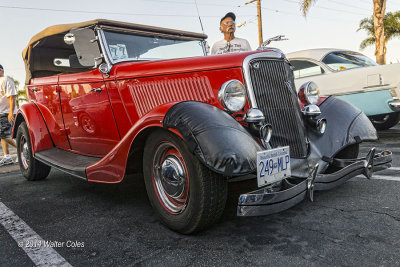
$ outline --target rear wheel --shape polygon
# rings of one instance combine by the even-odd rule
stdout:
[[[36,180],[40,180],[45,179],[48,175],[51,169],[52,168],[38,161],[34,158],[32,153],[31,142],[28,129],[26,123],[22,122],[19,126],[17,132],[16,139],[18,160],[21,172],[26,179],[30,181]]]
[[[215,173],[204,166],[188,149],[185,143],[177,136],[169,132],[162,130],[158,130],[150,135],[146,142],[144,150],[143,169],[146,188],[150,202],[164,224],[173,230],[184,234],[188,234],[199,231],[216,222],[222,214],[225,206],[227,195],[227,182],[222,176]]]
[[[384,115],[371,116],[370,119],[374,126],[377,130],[385,130],[390,128],[394,126],[399,123],[400,119],[400,112],[394,112],[396,113],[392,113]]]

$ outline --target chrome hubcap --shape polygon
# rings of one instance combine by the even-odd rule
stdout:
[[[28,169],[30,161],[29,158],[30,158],[29,155],[28,145],[26,140],[24,136],[21,136],[19,148],[20,153],[20,157],[22,166],[24,169]]]
[[[153,182],[158,198],[165,209],[169,212],[175,214],[183,212],[187,204],[188,197],[189,181],[184,161],[180,153],[173,144],[166,142],[162,142],[158,147],[155,152],[153,159],[153,166],[152,170],[153,174]]]

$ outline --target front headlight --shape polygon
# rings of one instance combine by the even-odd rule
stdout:
[[[247,96],[245,87],[244,86],[240,81],[236,80],[232,80],[225,82],[221,87],[218,92],[218,98],[219,102],[224,109],[232,113],[240,111],[244,106],[245,105]]]
[[[320,92],[318,86],[313,82],[311,81],[304,84],[300,87],[299,93],[299,97],[302,101],[302,97],[304,96],[307,103],[313,105],[319,104],[318,103],[320,99]]]

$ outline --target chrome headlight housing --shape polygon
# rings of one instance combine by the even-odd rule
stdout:
[[[235,80],[229,80],[222,85],[218,92],[218,98],[219,102],[224,109],[232,113],[237,112],[244,108],[247,98],[246,89],[242,82]]]
[[[304,94],[305,99],[308,104],[314,105],[318,104],[318,103],[320,99],[320,93],[319,88],[316,83],[315,83],[311,81],[304,84],[300,87],[299,94],[300,99],[301,97],[301,95]]]

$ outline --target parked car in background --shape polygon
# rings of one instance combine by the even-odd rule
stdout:
[[[332,95],[338,98],[349,102],[362,110],[371,120],[376,128],[379,130],[389,129],[398,123],[400,119],[400,64],[378,65],[372,60],[361,53],[347,50],[331,49],[311,49],[286,54],[294,68],[295,82],[297,89],[305,82],[311,79],[319,85],[321,92],[321,96],[328,96]]]
[[[74,24],[52,26],[32,37],[23,54],[27,72],[27,89],[30,102],[20,107],[15,120],[13,135],[16,140],[21,173],[29,180],[40,180],[46,178],[53,167],[90,182],[120,183],[129,172],[142,173],[150,202],[163,223],[175,231],[187,234],[206,228],[220,218],[225,206],[228,182],[249,179],[254,182],[254,189],[245,188],[239,198],[237,212],[239,216],[265,215],[288,209],[306,198],[313,199],[313,191],[330,189],[359,174],[370,178],[373,172],[391,167],[391,152],[376,153],[372,148],[364,159],[357,156],[360,142],[377,140],[376,131],[366,116],[358,109],[339,99],[331,98],[320,101],[316,84],[308,82],[304,85],[301,111],[290,64],[280,51],[272,49],[215,56],[206,56],[205,40],[207,36],[203,34],[107,20],[95,20]]]

